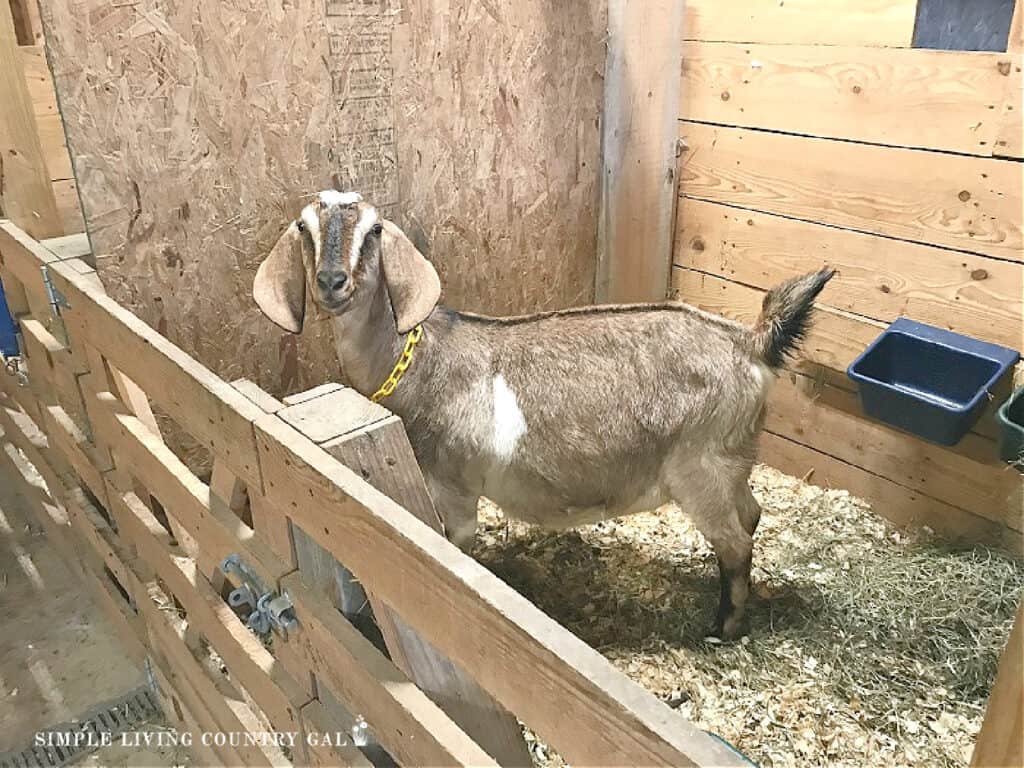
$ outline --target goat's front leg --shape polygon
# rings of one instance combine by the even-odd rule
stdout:
[[[464,552],[468,553],[472,548],[475,540],[477,521],[477,510],[479,497],[461,490],[452,488],[450,484],[434,480],[427,475],[427,486],[437,511],[444,526],[444,533],[447,538]]]

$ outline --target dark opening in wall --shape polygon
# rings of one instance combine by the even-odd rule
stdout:
[[[913,42],[913,47],[949,50],[972,51],[1006,51],[1010,26],[1013,14],[1014,0],[919,0],[917,10]]]

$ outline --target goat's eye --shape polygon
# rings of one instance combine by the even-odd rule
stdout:
[[[306,228],[304,222],[300,220],[299,219],[296,223],[296,227],[299,232],[304,232]]]
[[[380,223],[376,223],[372,229],[372,233],[375,235],[380,235],[382,232],[382,224]]]

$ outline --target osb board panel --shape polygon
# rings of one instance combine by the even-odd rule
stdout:
[[[114,297],[225,379],[248,378],[277,395],[340,377],[326,324],[309,315],[303,336],[284,335],[258,313],[250,297],[252,275],[286,223],[314,191],[333,185],[357,189],[402,224],[416,223],[414,233],[446,278],[446,298],[457,307],[523,310],[578,302],[591,296],[597,152],[596,130],[603,54],[598,33],[585,46],[578,13],[540,31],[524,21],[542,10],[488,4],[498,19],[470,0],[450,9],[414,2],[400,14],[405,39],[419,40],[412,51],[391,44],[395,15],[378,0],[304,0],[255,6],[242,0],[204,4],[191,0],[150,0],[115,4],[105,0],[43,0],[54,77],[100,276]],[[566,119],[589,96],[593,143],[581,141]],[[440,59],[432,41],[422,40],[435,14],[450,21]],[[405,189],[409,216],[398,216],[400,168]],[[595,180],[579,183],[574,154]],[[414,78],[397,86],[398,69]]]
[[[555,4],[538,0],[409,0],[395,34],[395,103],[398,137],[401,225],[439,266],[447,302],[455,307],[493,313],[518,313],[585,303],[593,299],[599,190],[600,115],[603,95],[605,3],[598,0]]]

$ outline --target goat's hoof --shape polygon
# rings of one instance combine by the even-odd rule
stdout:
[[[710,642],[719,643],[730,642],[736,640],[743,634],[741,618],[730,618],[717,621],[709,633],[707,638]]]

